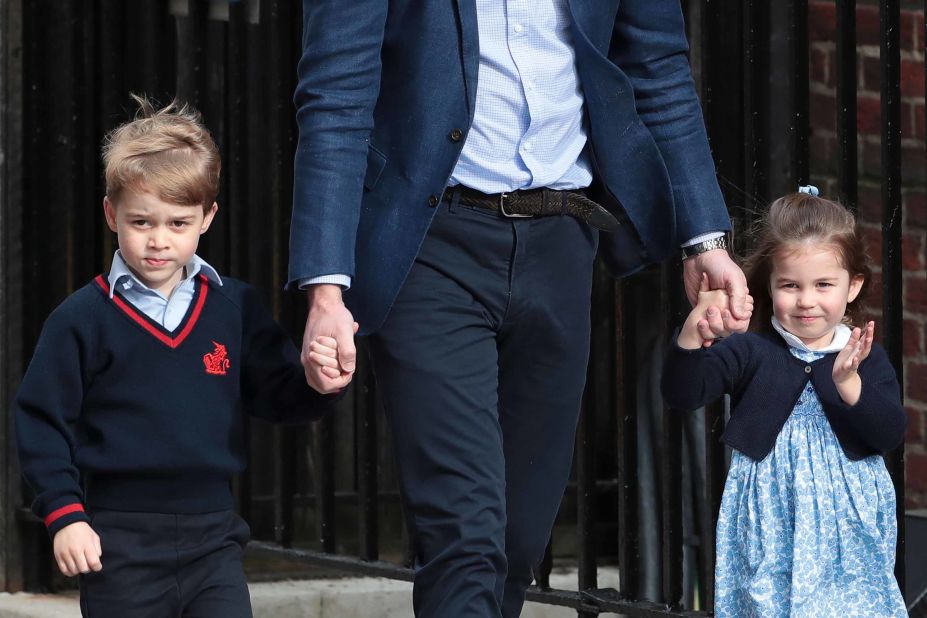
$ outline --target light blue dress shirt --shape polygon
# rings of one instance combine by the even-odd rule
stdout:
[[[488,194],[533,188],[574,189],[587,187],[592,179],[590,164],[584,153],[587,138],[583,123],[583,96],[576,68],[571,33],[571,18],[564,0],[476,0],[480,55],[474,119],[450,182],[464,185]]]
[[[184,277],[168,298],[144,285],[129,269],[118,250],[114,254],[108,279],[111,298],[117,288],[122,296],[136,308],[169,331],[173,331],[180,324],[192,301],[195,289],[195,277],[201,273],[221,287],[222,282],[216,270],[196,254],[185,267]]]

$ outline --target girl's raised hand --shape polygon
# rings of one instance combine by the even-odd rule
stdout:
[[[861,394],[862,383],[857,371],[861,362],[867,358],[871,350],[874,337],[874,322],[869,321],[864,329],[854,328],[850,338],[846,345],[838,354],[833,366],[833,378],[838,392],[845,403],[852,406],[858,402]]]
[[[839,384],[847,380],[856,374],[859,364],[868,357],[871,350],[874,337],[874,321],[869,321],[864,329],[854,328],[849,340],[846,345],[839,353],[834,363],[833,376],[835,383]]]

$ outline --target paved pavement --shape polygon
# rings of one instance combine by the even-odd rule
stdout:
[[[347,578],[341,579],[307,580],[249,584],[255,618],[408,618],[412,616],[410,583],[377,578]],[[76,593],[49,595],[0,593],[0,618],[80,618],[80,613]],[[527,603],[522,618],[575,618],[576,612],[567,608]],[[576,573],[564,572],[551,574],[551,587],[576,590]],[[617,587],[617,570],[600,568],[598,576],[599,585],[603,587]]]

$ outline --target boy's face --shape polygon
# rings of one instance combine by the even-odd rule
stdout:
[[[125,191],[117,205],[104,197],[104,209],[106,220],[111,230],[117,233],[119,249],[125,262],[136,277],[149,288],[158,291],[168,298],[183,276],[183,268],[192,258],[196,251],[200,235],[207,231],[217,210],[215,202],[205,216],[202,207],[180,205],[164,202],[152,193]]]

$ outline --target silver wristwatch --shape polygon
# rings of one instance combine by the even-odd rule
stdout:
[[[727,235],[725,235],[697,243],[689,246],[681,248],[681,259],[685,260],[711,250],[718,249],[728,250]]]

